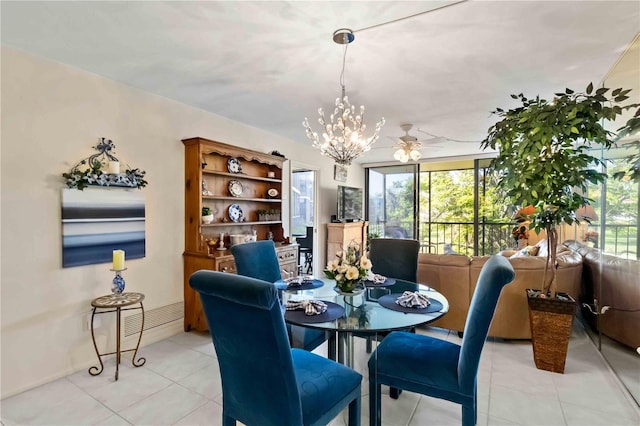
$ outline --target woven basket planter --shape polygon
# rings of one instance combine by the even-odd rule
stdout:
[[[560,373],[564,372],[568,344],[572,329],[572,325],[576,310],[577,303],[569,294],[560,293],[569,300],[533,297],[529,296],[527,291],[531,333],[535,365],[539,369]]]

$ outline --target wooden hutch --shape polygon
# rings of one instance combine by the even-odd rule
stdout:
[[[284,239],[282,224],[282,170],[284,158],[197,137],[182,140],[185,150],[185,250],[183,254],[184,264],[184,303],[185,307],[184,324],[185,331],[193,330],[204,331],[208,329],[198,294],[189,287],[188,278],[197,270],[205,269],[231,273],[235,273],[236,269],[233,257],[229,249],[233,235],[235,239],[241,238],[263,240],[273,237],[281,269],[291,274],[297,274],[298,248],[297,244],[281,244]],[[202,207],[209,207],[214,215],[213,221],[207,224],[202,222]],[[221,234],[227,250],[219,250]]]

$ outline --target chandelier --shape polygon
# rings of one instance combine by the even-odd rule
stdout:
[[[398,148],[394,154],[394,158],[402,163],[406,163],[410,159],[413,161],[418,161],[421,157],[420,149],[422,145],[417,139],[416,137],[409,135],[408,131],[412,128],[412,124],[404,124],[400,126],[404,132],[405,130],[405,135],[401,136],[398,143],[395,147]]]
[[[350,165],[353,160],[371,149],[372,144],[379,138],[379,131],[385,123],[384,118],[377,122],[373,136],[366,138],[364,134],[366,127],[364,123],[364,106],[360,106],[359,110],[352,106],[346,94],[344,79],[345,62],[348,44],[354,40],[353,30],[345,29],[339,29],[334,32],[333,39],[335,43],[344,45],[344,51],[340,78],[341,92],[341,97],[336,99],[334,112],[330,116],[327,122],[322,108],[318,108],[319,117],[318,121],[323,129],[322,137],[319,137],[318,133],[313,131],[306,116],[303,122],[307,137],[313,142],[313,147],[319,149],[322,155],[332,158],[339,165]]]

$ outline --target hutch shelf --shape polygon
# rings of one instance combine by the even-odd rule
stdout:
[[[284,158],[202,138],[198,137],[181,140],[185,148],[185,250],[183,254],[184,266],[184,300],[185,306],[184,329],[204,331],[208,329],[198,294],[189,287],[188,279],[196,270],[207,269],[231,273],[236,273],[235,263],[229,249],[232,240],[231,236],[259,240],[273,238],[281,269],[291,275],[297,274],[298,244],[283,244],[284,237],[281,218],[282,204],[282,170]],[[215,217],[211,223],[202,223],[202,207],[208,207]],[[227,250],[218,250],[221,238]]]

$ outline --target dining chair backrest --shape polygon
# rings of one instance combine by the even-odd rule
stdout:
[[[370,240],[370,248],[369,257],[372,263],[372,271],[378,274],[403,280],[413,282],[417,282],[418,257],[420,245],[419,241],[411,239],[376,238]]]
[[[238,274],[251,277],[273,283],[282,278],[281,274],[280,267],[275,249],[275,243],[271,240],[262,240],[260,241],[237,244],[231,247],[231,252],[234,257],[236,268]]]
[[[513,280],[515,276],[514,269],[506,257],[494,254],[485,264],[480,273],[470,306],[465,325],[458,363],[458,380],[460,388],[466,390],[472,390],[475,383],[481,354],[502,288]]]
[[[300,248],[308,249],[312,249],[313,247],[313,227],[311,226],[307,226],[306,229],[306,233],[305,237],[298,237],[296,240],[300,246]]]
[[[248,424],[273,425],[302,425],[302,410],[288,338],[276,288],[271,283],[249,277],[201,269],[191,276],[189,282],[192,288],[199,292],[219,364],[223,393],[223,410],[226,415]]]
[[[258,279],[269,282],[274,283],[282,278],[281,269],[277,256],[274,243],[270,240],[262,240],[260,241],[238,244],[231,247],[231,251],[236,265],[237,274]],[[290,337],[292,346],[302,348],[309,351],[313,350],[328,339],[332,339],[329,346],[329,357],[333,359],[336,357],[333,354],[334,350],[333,346],[335,339],[322,330],[304,328],[299,326],[287,325]]]

